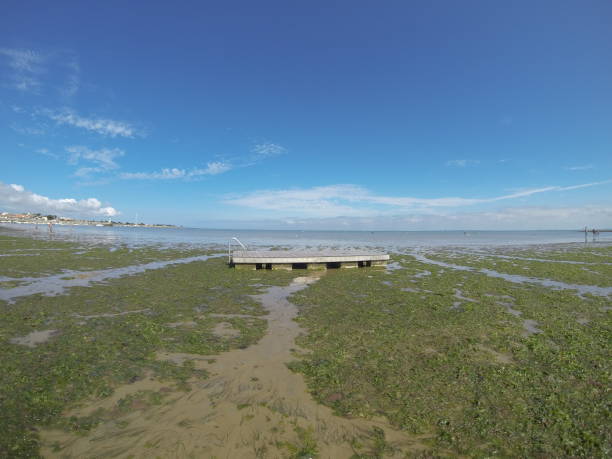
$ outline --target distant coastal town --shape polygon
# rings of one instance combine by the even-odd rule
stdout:
[[[96,226],[103,227],[103,226],[134,227],[176,228],[176,225],[164,224],[153,224],[113,221],[109,220],[94,220],[80,219],[54,215],[49,214],[47,215],[39,213],[18,213],[0,212],[0,223],[27,224],[33,224],[79,226]]]

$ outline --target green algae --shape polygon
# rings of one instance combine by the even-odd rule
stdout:
[[[599,257],[594,261],[588,261],[589,265],[539,261],[520,259],[505,259],[487,256],[482,254],[472,255],[461,253],[439,252],[434,255],[428,257],[433,260],[481,269],[488,269],[507,274],[515,274],[532,277],[548,279],[573,284],[593,285],[604,287],[612,287],[612,264],[608,264],[612,258]],[[506,256],[519,256],[512,252],[506,252]],[[553,261],[563,261],[556,257]],[[536,254],[532,254],[529,258],[538,256]],[[604,254],[609,251],[601,249]]]
[[[558,245],[544,246],[536,249],[532,248],[509,248],[492,250],[491,253],[521,257],[526,258],[533,258],[544,259],[554,261],[565,261],[585,263],[598,263],[608,261],[612,258],[612,245],[582,244]]]
[[[383,415],[394,425],[409,432],[429,436],[430,455],[461,454],[475,456],[608,456],[612,443],[610,429],[610,343],[612,323],[607,308],[609,298],[587,296],[580,298],[570,291],[557,291],[537,286],[516,284],[472,272],[456,271],[424,264],[405,257],[398,259],[404,268],[385,273],[370,270],[332,271],[308,289],[297,293],[290,300],[300,307],[299,323],[308,331],[297,343],[309,351],[289,367],[304,374],[313,395],[318,401],[331,407],[340,415],[351,417]],[[524,320],[535,321],[542,333],[526,334]],[[456,289],[473,302],[463,300],[456,309]],[[426,269],[431,275],[417,277]],[[508,305],[518,314],[508,314]]]
[[[256,273],[232,270],[220,258],[180,265],[175,265],[84,287],[74,287],[57,296],[32,295],[21,297],[11,304],[0,302],[2,317],[0,324],[0,410],[0,457],[36,457],[39,453],[38,427],[52,427],[84,432],[96,426],[109,413],[100,413],[83,417],[66,417],[65,413],[78,402],[111,396],[117,387],[150,377],[171,384],[172,390],[189,391],[192,383],[207,378],[205,369],[197,369],[189,359],[182,363],[158,359],[158,352],[212,355],[233,349],[247,347],[260,339],[266,331],[265,309],[250,296],[262,292],[263,282],[286,286],[293,277],[292,273],[267,272],[264,281]],[[88,261],[77,265],[69,258],[64,266],[53,247],[72,254],[78,248],[64,242],[30,241],[13,238],[15,244],[23,246],[36,245],[41,249],[40,259],[53,258],[54,270],[94,268]],[[185,256],[185,251],[169,250],[157,258],[156,250],[124,252],[106,250],[104,266],[128,266],[152,259],[168,259]],[[49,329],[58,330],[45,341],[29,347],[10,342],[34,332]],[[229,323],[238,333],[231,336],[217,336],[214,327],[221,322]],[[48,271],[49,263],[39,263],[40,271],[36,271],[36,265],[29,266],[26,273],[35,277]],[[8,257],[2,257],[4,270],[13,270],[4,263]],[[188,323],[190,326],[172,326],[177,323]],[[226,316],[240,313],[240,317]]]
[[[207,251],[188,248],[175,248],[171,249],[152,246],[137,248],[131,248],[124,245],[116,247],[98,246],[81,246],[70,242],[32,239],[21,237],[0,234],[0,254],[4,255],[0,259],[0,275],[18,280],[20,278],[59,274],[65,271],[91,271],[128,266],[156,261],[164,261],[207,254]]]

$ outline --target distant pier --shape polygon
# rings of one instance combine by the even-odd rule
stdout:
[[[592,241],[596,241],[600,233],[612,232],[612,229],[589,229],[586,227],[582,230],[579,231],[584,232],[585,244],[587,241],[587,237],[588,233],[592,233]]]
[[[259,251],[238,250],[231,252],[229,259],[230,266],[240,269],[254,270],[259,269],[286,270],[299,269],[322,270],[334,268],[385,267],[390,259],[388,254],[373,252],[351,251]]]

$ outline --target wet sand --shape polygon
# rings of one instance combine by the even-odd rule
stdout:
[[[211,373],[211,378],[194,384],[191,392],[170,392],[162,405],[138,407],[114,421],[103,423],[83,437],[57,430],[41,432],[43,446],[42,453],[47,457],[217,457],[222,458],[289,457],[304,445],[304,431],[316,441],[319,458],[347,458],[358,452],[362,454],[372,452],[377,438],[384,432],[385,439],[394,452],[388,451],[387,456],[403,457],[408,452],[424,448],[417,438],[391,428],[385,419],[349,419],[335,416],[330,408],[319,404],[310,396],[302,376],[289,370],[285,364],[295,359],[292,354],[296,349],[295,340],[302,331],[294,320],[298,308],[287,300],[289,296],[316,281],[319,277],[298,277],[288,287],[270,287],[264,294],[253,296],[268,309],[268,333],[256,345],[215,356],[161,354],[162,358],[180,361],[193,358],[198,368],[204,368]],[[120,387],[111,397],[87,404],[67,414],[85,417],[101,407],[112,411],[120,398],[144,390],[163,390],[163,384],[150,378]],[[54,452],[53,445],[61,447]]]

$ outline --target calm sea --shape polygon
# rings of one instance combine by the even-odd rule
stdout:
[[[152,245],[172,245],[183,244],[195,246],[218,245],[226,246],[231,237],[236,237],[249,247],[260,247],[280,246],[292,248],[324,247],[401,249],[413,247],[466,246],[489,246],[573,243],[584,242],[584,233],[570,230],[514,231],[343,231],[245,230],[228,230],[185,228],[160,228],[55,226],[53,236],[49,235],[46,227],[40,225],[37,230],[33,225],[18,224],[20,225],[1,225],[4,229],[39,237],[72,240],[90,244],[126,244],[131,246]],[[612,243],[612,233],[601,233],[598,238],[599,242]],[[589,243],[593,239],[589,234]]]

